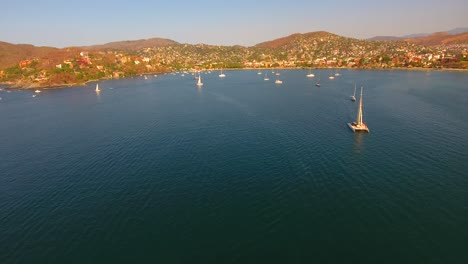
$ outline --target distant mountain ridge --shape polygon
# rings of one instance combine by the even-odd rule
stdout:
[[[447,36],[452,35],[456,35],[466,33],[468,33],[468,27],[461,27],[442,32],[426,33],[420,33],[412,34],[401,36],[376,36],[368,39],[366,40],[375,41],[408,41],[414,43],[425,43],[423,42],[431,43],[431,45],[438,45],[443,44],[442,42],[438,43],[437,43],[431,40],[434,38],[429,36],[433,36],[436,35],[440,36],[441,33],[445,33]],[[413,40],[416,39],[424,38],[426,37],[430,37],[430,39],[432,39],[428,41],[422,40]],[[424,45],[426,44],[422,44],[420,45]],[[442,39],[439,40],[442,41]],[[449,38],[451,37],[446,37]]]
[[[96,50],[112,50],[110,49],[119,50],[129,50],[134,51],[150,47],[160,47],[173,45],[180,44],[173,40],[161,38],[150,38],[148,39],[133,40],[121,41],[111,42],[104,44],[95,45],[89,46],[82,46],[81,48],[85,49]]]
[[[254,47],[263,48],[278,48],[287,44],[288,44],[298,38],[318,38],[330,36],[339,36],[325,31],[316,31],[318,32],[300,33],[295,33],[288,36],[260,43],[255,45]]]
[[[366,40],[370,41],[399,41],[405,39],[401,37],[391,36],[376,36],[368,39]]]
[[[419,45],[430,46],[442,45],[461,44],[468,44],[468,31],[467,33],[463,33],[452,35],[445,32],[441,32],[439,33],[435,33],[425,37],[415,38],[408,38],[403,40],[405,41]]]

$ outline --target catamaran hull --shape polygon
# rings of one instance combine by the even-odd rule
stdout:
[[[353,123],[347,123],[347,124],[352,131],[355,132],[369,132],[369,131],[368,127],[364,125],[365,126],[358,126]]]

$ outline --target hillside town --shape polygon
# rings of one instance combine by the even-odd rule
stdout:
[[[348,38],[325,32],[314,32],[305,34],[294,34],[288,37],[258,44],[252,47],[234,46],[220,46],[201,44],[174,44],[142,48],[135,50],[108,48],[101,50],[71,48],[56,56],[25,57],[16,64],[0,69],[0,82],[8,84],[12,87],[25,88],[74,85],[105,78],[122,78],[136,75],[161,73],[182,70],[195,71],[226,68],[268,68],[272,67],[293,68],[338,68],[379,69],[406,68],[441,69],[468,69],[468,44],[460,44],[425,46],[403,41],[371,41]]]

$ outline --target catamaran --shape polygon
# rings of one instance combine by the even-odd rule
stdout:
[[[354,92],[353,96],[350,96],[351,101],[356,101],[356,96],[355,98],[356,90],[356,85],[355,83]]]
[[[356,121],[351,123],[347,123],[351,130],[353,130],[353,132],[362,131],[369,132],[369,128],[367,126],[363,121],[362,106],[362,101],[363,87],[361,87],[361,93],[360,100],[358,108],[357,120]]]

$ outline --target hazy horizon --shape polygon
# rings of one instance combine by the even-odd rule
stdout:
[[[29,1],[10,1],[4,4],[4,14],[0,20],[5,27],[0,33],[0,41],[45,46],[61,47],[94,45],[116,41],[144,39],[156,37],[169,39],[182,43],[196,44],[201,43],[215,45],[238,45],[249,46],[297,33],[324,31],[352,38],[364,39],[376,36],[400,36],[419,33],[429,33],[450,30],[454,28],[468,26],[468,19],[463,12],[468,9],[468,3],[460,0],[444,1],[405,1],[399,0],[381,3],[370,1],[329,1],[321,3],[315,3],[311,1],[271,1],[260,3],[255,3],[243,0],[230,2],[209,1],[185,2],[160,2],[134,1],[130,3],[111,1],[93,1],[85,0],[78,3],[65,3],[55,0],[46,0],[40,3]]]

